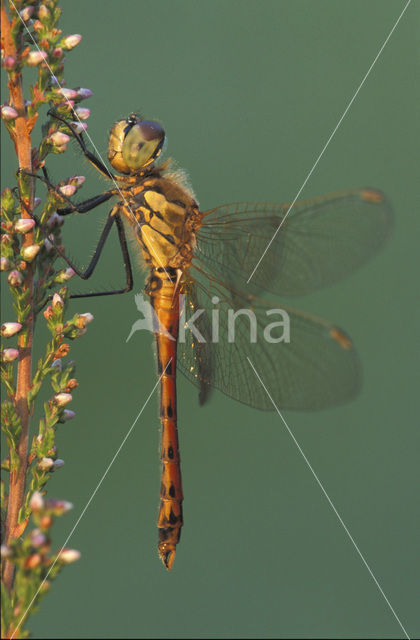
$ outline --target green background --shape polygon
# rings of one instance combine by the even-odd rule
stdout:
[[[195,389],[183,378],[179,382],[179,419],[185,500],[185,525],[172,574],[167,574],[156,555],[156,525],[159,488],[158,401],[155,392],[67,545],[82,551],[82,559],[64,571],[30,623],[35,638],[141,638],[146,637],[397,638],[404,634],[278,416],[253,410],[217,393],[207,407],[199,409]],[[91,87],[89,133],[102,155],[106,155],[107,133],[113,122],[134,110],[164,123],[168,138],[166,152],[187,170],[202,208],[239,200],[292,201],[405,4],[399,1],[161,1],[85,2],[63,1],[63,33],[82,33],[83,41],[66,59],[67,86]],[[390,243],[368,266],[347,280],[296,304],[344,327],[354,339],[364,364],[363,392],[351,405],[318,413],[285,413],[286,420],[411,638],[420,634],[418,578],[418,426],[415,415],[418,396],[418,362],[415,352],[419,322],[416,263],[418,239],[418,52],[419,5],[413,2],[402,19],[301,195],[305,198],[353,186],[373,186],[383,189],[394,203],[396,224]],[[71,404],[78,417],[59,428],[59,454],[67,463],[49,483],[49,494],[72,501],[75,509],[54,525],[55,545],[60,548],[157,381],[151,334],[138,331],[128,344],[125,339],[138,315],[132,295],[72,302],[72,310],[94,313],[95,321],[72,349],[80,385]],[[87,216],[76,216],[64,226],[65,245],[81,265],[86,264],[109,207],[104,205]],[[48,163],[55,182],[75,173],[87,176],[80,198],[105,190],[106,184],[73,147]],[[124,280],[115,237],[106,251],[95,282],[105,289]],[[16,166],[11,146],[3,135],[6,162],[3,186],[8,186]],[[143,274],[137,269],[135,292],[142,290]],[[73,287],[80,292],[85,285],[72,280]]]

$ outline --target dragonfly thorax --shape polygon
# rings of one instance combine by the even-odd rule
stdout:
[[[126,202],[121,202],[120,210],[133,229],[136,237],[140,244],[144,258],[148,264],[156,268],[164,268],[185,269],[190,265],[195,244],[195,234],[201,223],[202,215],[193,196],[177,181],[177,177],[170,174],[161,176],[158,170],[154,175],[139,179],[138,184],[130,188],[126,193]]]
[[[142,120],[137,114],[131,114],[127,119],[118,121],[113,126],[110,133],[108,148],[108,158],[112,166],[118,171],[125,174],[129,174],[136,173],[152,164],[156,158],[160,155],[165,137],[165,131],[157,122]]]

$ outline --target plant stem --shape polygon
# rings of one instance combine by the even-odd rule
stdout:
[[[19,468],[10,470],[8,506],[5,533],[5,544],[22,533],[18,525],[19,513],[24,501],[29,435],[29,412],[27,400],[27,396],[31,386],[32,368],[32,345],[34,324],[33,301],[33,267],[28,263],[25,273],[24,282],[24,289],[29,292],[28,303],[31,309],[26,321],[26,330],[18,338],[19,357],[15,401],[16,409],[21,421],[21,431],[17,451],[19,459]],[[31,172],[32,168],[30,131],[27,124],[22,86],[22,77],[20,71],[9,73],[10,104],[18,111],[18,116],[15,121],[15,130],[14,143],[18,160],[18,164],[21,169]],[[1,10],[1,27],[4,52],[6,56],[18,57],[10,30],[10,21],[3,3]],[[6,588],[10,591],[13,583],[14,565],[6,559],[4,566],[4,573],[3,577]],[[25,201],[25,205],[22,209],[21,216],[31,218],[28,212],[33,210],[33,179],[30,181],[30,196]],[[26,233],[24,240],[24,247],[33,244],[33,233]],[[22,187],[23,178],[19,182]]]

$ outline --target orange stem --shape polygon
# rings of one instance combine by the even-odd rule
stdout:
[[[26,321],[26,332],[18,336],[19,359],[18,363],[15,402],[16,409],[20,419],[22,428],[17,449],[19,460],[19,468],[10,470],[9,481],[9,491],[7,515],[5,531],[5,540],[6,544],[12,539],[22,534],[22,526],[18,525],[19,512],[23,505],[24,500],[27,466],[29,431],[29,412],[27,400],[27,396],[31,386],[32,368],[32,348],[34,321],[33,306],[33,266],[29,264],[25,268],[24,289],[30,292],[28,301],[31,307],[31,311]],[[29,172],[32,172],[31,145],[30,131],[27,122],[22,85],[22,77],[20,71],[9,73],[10,104],[19,114],[14,123],[14,132],[13,139],[16,151],[19,167]],[[17,59],[18,55],[12,36],[9,17],[2,2],[1,17],[2,46],[5,56],[12,56]],[[12,589],[14,570],[13,563],[6,559],[4,566],[3,581],[8,590]],[[22,217],[31,217],[29,211],[33,210],[33,179],[30,198],[21,212]],[[28,233],[24,235],[23,245],[28,246],[34,243],[33,233]]]

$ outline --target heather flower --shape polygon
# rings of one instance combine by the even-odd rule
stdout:
[[[31,262],[36,256],[40,250],[40,246],[36,244],[34,244],[22,248],[21,253],[22,257],[28,262]]]
[[[39,491],[35,491],[32,495],[29,505],[32,510],[33,511],[37,511],[41,510],[44,506],[44,501],[42,496],[40,492]]]
[[[79,34],[74,34],[66,37],[62,42],[62,47],[67,50],[70,50],[74,48],[81,42],[82,38],[83,37]]]
[[[62,146],[67,144],[70,140],[70,136],[60,131],[55,132],[49,136],[49,138],[52,144],[57,147],[62,147]]]
[[[3,105],[1,108],[1,116],[3,120],[8,121],[16,119],[18,116],[18,112],[12,107],[7,105]]]
[[[11,348],[7,348],[2,351],[2,358],[3,362],[11,362],[17,359],[19,355],[19,351],[17,349]]]
[[[86,120],[89,118],[90,114],[90,109],[88,108],[78,107],[75,109],[75,113],[80,120]]]
[[[23,278],[22,274],[18,271],[17,270],[13,270],[9,272],[8,281],[10,285],[10,286],[17,287],[22,285],[23,283]]]
[[[41,471],[45,471],[49,470],[53,467],[54,463],[53,459],[49,457],[42,457],[38,462],[38,467]]]
[[[22,326],[22,324],[18,322],[6,322],[1,325],[1,333],[2,337],[8,338],[13,336],[21,330]]]
[[[68,564],[76,561],[81,558],[81,554],[78,550],[68,549],[64,549],[61,553],[59,557],[60,559],[64,564]]]
[[[90,89],[86,88],[80,88],[77,90],[77,94],[80,99],[86,99],[92,96],[94,94],[93,93]]]
[[[60,193],[67,197],[71,197],[75,193],[77,188],[75,185],[67,184],[68,185],[63,185],[59,187],[59,189]]]
[[[35,225],[35,220],[31,218],[19,218],[15,223],[14,227],[16,232],[18,233],[25,234],[32,230]]]
[[[31,51],[26,58],[25,61],[28,66],[36,66],[46,59],[47,59],[48,55],[45,51]]]
[[[54,400],[57,406],[62,407],[72,401],[72,396],[70,393],[66,393],[62,392],[63,393],[59,393],[54,396]]]

